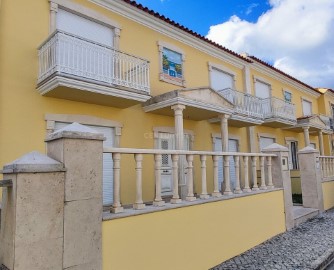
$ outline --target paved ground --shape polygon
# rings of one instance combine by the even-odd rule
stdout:
[[[290,231],[277,236],[254,248],[215,267],[210,270],[232,270],[237,269],[274,270],[278,269],[283,270],[300,270],[323,269],[324,261],[334,259],[334,210],[322,214],[302,224]]]

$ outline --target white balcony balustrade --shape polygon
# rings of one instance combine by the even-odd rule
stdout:
[[[228,89],[219,90],[218,92],[226,99],[232,103],[235,107],[235,112],[249,117],[254,117],[262,119],[263,118],[262,99],[253,95],[237,91],[230,88],[226,88]]]
[[[320,156],[319,159],[321,169],[323,178],[326,179],[334,179],[334,156]]]
[[[138,210],[145,209],[148,204],[158,207],[164,207],[166,204],[162,197],[161,173],[162,169],[162,155],[167,155],[171,157],[172,163],[173,192],[169,203],[174,204],[178,204],[183,202],[180,197],[178,185],[179,181],[178,162],[181,156],[185,156],[187,161],[187,182],[188,192],[185,200],[190,203],[199,199],[209,199],[210,197],[216,198],[244,193],[244,195],[250,194],[256,192],[262,192],[274,188],[272,180],[272,170],[271,159],[277,156],[272,154],[256,153],[215,152],[201,151],[168,150],[148,149],[108,148],[104,148],[104,153],[112,153],[113,161],[113,179],[114,183],[113,202],[111,209],[111,213],[118,213],[123,212],[125,208],[121,203],[121,189],[127,189],[121,178],[120,168],[121,158],[122,155],[132,155],[135,160],[132,168],[135,172],[136,191],[133,200],[133,209]],[[143,161],[146,156],[151,156],[155,169],[155,189],[154,187],[155,197],[150,199],[146,199],[146,204],[143,200],[143,190],[148,188],[142,181]],[[195,170],[198,170],[198,174],[201,178],[200,190],[194,193],[194,180]],[[212,165],[213,174],[213,178],[208,178],[207,175],[207,157],[211,157],[213,161]],[[231,164],[229,161],[231,156],[234,158],[234,165],[236,173],[232,184],[229,173]],[[224,174],[220,176],[218,173],[219,162],[223,162],[224,168]],[[261,171],[260,188],[258,187],[257,170],[258,165]],[[207,190],[207,185],[213,188],[211,196],[209,194]],[[193,165],[197,158],[200,162],[200,166],[197,167]],[[220,189],[219,182],[224,182],[225,187]],[[127,164],[127,169],[131,170],[131,165]],[[249,181],[249,174],[251,177],[251,188]],[[223,181],[220,181],[219,177],[224,177]],[[248,165],[250,159],[251,161],[251,166]],[[144,194],[148,194],[147,189]]]
[[[124,87],[144,92],[149,94],[150,90],[149,75],[149,63],[148,61],[101,44],[67,33],[60,31],[56,31],[38,48],[39,62],[39,71],[38,82],[39,84],[55,74],[59,74],[99,84]]]
[[[279,118],[289,120],[295,122],[296,120],[295,105],[286,101],[279,99],[275,97],[270,97],[272,98],[267,98],[262,100],[262,106],[264,119]]]

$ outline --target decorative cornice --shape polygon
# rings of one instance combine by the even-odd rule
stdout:
[[[252,61],[248,59],[242,59],[242,57],[232,52],[228,52],[228,48],[224,50],[222,46],[218,45],[210,44],[208,40],[206,41],[193,35],[182,29],[152,15],[148,16],[148,12],[141,10],[133,5],[122,0],[90,0],[90,1],[111,11],[129,19],[147,27],[164,35],[174,39],[198,50],[208,54],[214,57],[231,64],[239,68],[243,68],[248,62]]]

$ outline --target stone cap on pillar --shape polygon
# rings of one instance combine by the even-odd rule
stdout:
[[[308,146],[304,148],[299,151],[298,152],[297,154],[314,153],[319,153],[319,152],[318,150],[313,148],[314,147]]]
[[[289,151],[287,147],[281,145],[276,143],[274,143],[262,149],[262,152],[287,152]]]
[[[17,173],[27,173],[48,172],[58,172],[65,171],[64,165],[61,163],[51,158],[36,151],[33,151],[8,164],[4,165],[2,173],[6,174]]]
[[[78,139],[97,140],[105,140],[105,138],[103,134],[97,131],[92,128],[82,125],[78,123],[75,122],[71,124],[48,135],[45,141],[47,142],[50,141],[56,140],[62,138]]]

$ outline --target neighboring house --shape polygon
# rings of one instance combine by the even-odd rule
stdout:
[[[298,151],[309,144],[327,156],[333,152],[332,125],[334,95],[332,90],[320,91],[276,69],[253,56],[239,55],[148,9],[127,0],[48,0],[22,1],[2,0],[0,8],[0,88],[1,94],[0,133],[0,162],[1,166],[32,150],[45,151],[44,137],[49,134],[74,122],[91,127],[105,135],[104,147],[159,149],[171,150],[175,149],[235,152],[258,152],[275,142],[289,148],[289,170],[298,170]],[[133,157],[122,157],[122,176],[121,201],[123,205],[133,204],[135,196],[134,170],[126,168],[134,165]],[[103,154],[103,202],[106,208],[114,203],[113,162],[112,154],[107,152]],[[173,195],[172,158],[166,154],[162,156],[161,185],[162,196],[168,200]],[[153,167],[149,170],[144,167],[143,202],[153,201],[154,195]],[[183,199],[187,194],[187,161],[183,159],[179,176],[180,194]],[[230,156],[229,165],[232,193],[236,186],[235,160]],[[194,194],[201,194],[199,173],[195,175]],[[218,171],[219,183],[223,182],[223,163],[220,158]],[[213,186],[208,185],[208,192],[212,192]],[[195,167],[200,167],[199,162],[195,161]],[[208,178],[212,177],[212,173],[208,171]]]

